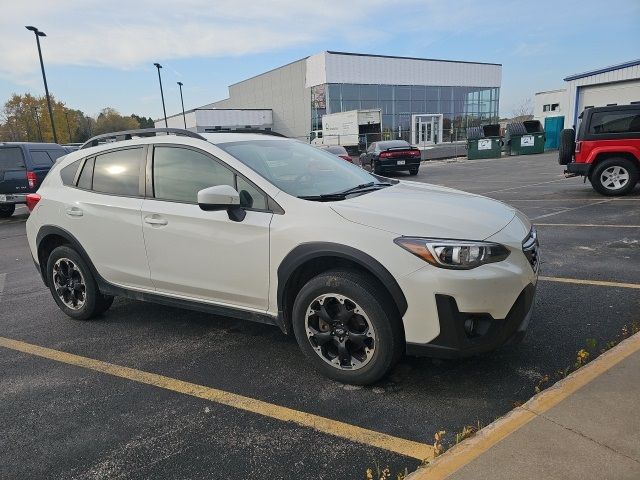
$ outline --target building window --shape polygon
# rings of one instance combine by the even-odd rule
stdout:
[[[322,89],[312,92],[312,106],[317,106],[312,111],[311,125],[321,129],[321,115],[325,113],[335,113],[359,109],[380,109],[382,114],[382,124],[383,138],[409,138],[410,130],[410,115],[420,113],[443,114],[445,118],[444,138],[440,141],[461,140],[466,139],[466,130],[469,126],[498,122],[499,88],[404,85],[336,84],[327,84],[325,91],[325,112],[320,108],[322,97]],[[551,111],[553,105],[549,104],[545,111]]]
[[[556,104],[551,104],[551,111],[558,111],[559,109],[559,103],[554,103]]]
[[[543,112],[547,112],[551,110],[551,105],[549,104],[545,104],[547,105],[543,105]]]

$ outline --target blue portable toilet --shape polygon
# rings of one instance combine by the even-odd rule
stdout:
[[[564,116],[556,116],[554,117],[549,117],[545,118],[544,128],[546,135],[546,139],[544,147],[545,150],[559,149],[559,144],[560,134],[564,127]]]

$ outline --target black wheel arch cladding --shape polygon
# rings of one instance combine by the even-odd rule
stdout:
[[[296,271],[310,261],[325,258],[332,258],[350,261],[372,275],[376,280],[380,282],[390,295],[400,315],[403,316],[408,307],[406,299],[402,290],[393,276],[383,265],[374,258],[366,253],[353,247],[329,242],[312,242],[299,245],[289,252],[282,261],[277,270],[278,279],[277,298],[278,311],[281,316],[286,317],[286,310],[287,304],[286,295],[289,288],[288,283]]]

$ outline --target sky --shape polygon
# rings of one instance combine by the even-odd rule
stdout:
[[[155,62],[163,64],[162,76],[168,115],[181,111],[177,81],[182,81],[186,110],[228,97],[227,85],[324,50],[498,63],[504,65],[500,103],[501,116],[508,116],[536,92],[563,87],[564,76],[640,58],[640,0],[473,1],[469,0],[252,0],[0,0],[0,103],[4,103],[12,93],[44,94],[34,34],[23,27],[32,24],[47,34],[41,41],[50,92],[59,100],[92,116],[110,106],[125,114],[159,117],[163,116]]]

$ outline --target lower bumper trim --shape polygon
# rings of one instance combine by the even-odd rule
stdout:
[[[457,304],[454,298],[446,295],[436,295],[436,300],[440,325],[440,334],[433,341],[426,344],[407,343],[406,349],[407,355],[418,356],[426,356],[449,359],[470,356],[493,350],[503,345],[520,343],[532,318],[536,286],[529,284],[520,294],[507,315],[504,319],[495,319],[488,314],[465,313],[458,310]],[[471,319],[476,325],[475,331],[469,335],[465,329],[465,323]]]

